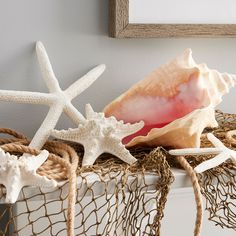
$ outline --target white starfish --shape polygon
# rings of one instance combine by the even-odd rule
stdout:
[[[13,102],[23,103],[38,104],[48,105],[50,108],[48,113],[45,119],[30,143],[31,147],[40,149],[44,144],[48,138],[52,129],[54,129],[60,117],[63,112],[70,118],[71,118],[74,123],[79,124],[80,122],[84,122],[85,119],[81,113],[72,105],[71,100],[80,94],[85,90],[102,74],[105,69],[105,65],[100,65],[95,68],[89,72],[63,91],[60,87],[56,77],[55,76],[47,54],[45,48],[41,42],[37,42],[36,46],[36,50],[39,62],[43,77],[48,88],[50,93],[45,93],[20,91],[0,90],[0,100],[4,101]]]
[[[232,150],[228,148],[217,138],[211,133],[208,133],[207,136],[208,140],[216,147],[214,148],[195,148],[183,149],[171,150],[168,152],[172,155],[180,156],[193,155],[206,155],[217,154],[217,156],[202,163],[198,165],[195,169],[196,173],[201,173],[207,170],[215,167],[221,164],[227,160],[230,159],[236,164],[236,151]]]
[[[18,157],[5,152],[0,148],[0,184],[3,184],[6,188],[6,196],[5,203],[15,203],[18,197],[21,190],[24,186],[36,186],[49,188],[57,186],[57,182],[53,180],[49,180],[47,177],[38,175],[36,171],[47,159],[49,154],[48,151],[44,150],[37,156],[30,155]]]
[[[79,143],[83,145],[85,151],[83,159],[82,166],[92,165],[99,156],[103,153],[110,153],[116,156],[125,162],[129,164],[136,162],[136,160],[125,147],[121,142],[123,138],[136,132],[144,126],[144,122],[141,122],[133,124],[124,124],[123,121],[118,121],[113,117],[106,118],[103,113],[98,113],[94,112],[91,106],[88,103],[86,106],[86,114],[87,120],[82,124],[80,124],[78,128],[66,130],[57,131],[57,130],[52,131],[52,135],[57,138],[65,140],[72,141]]]

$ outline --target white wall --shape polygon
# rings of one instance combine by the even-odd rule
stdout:
[[[129,22],[136,23],[142,23],[149,24],[151,23],[162,24],[160,23],[169,24],[175,23],[180,24],[220,24],[235,24],[236,20],[235,10],[233,6],[235,6],[235,0],[223,0],[225,1],[217,0],[197,0],[199,1],[191,0],[180,0],[176,1],[168,0],[163,1],[159,0],[149,0],[147,5],[144,0],[136,0],[134,1],[130,1],[129,6]]]
[[[193,192],[191,188],[186,188],[184,189],[178,189],[172,190],[169,194],[167,204],[165,209],[164,218],[162,222],[161,229],[161,236],[192,236],[194,231],[196,216],[195,218],[196,210],[195,212],[196,207]],[[209,214],[208,211],[204,211],[202,230],[202,236],[234,236],[236,232],[228,228],[223,229],[219,226],[216,227],[214,222],[208,221]]]
[[[210,67],[216,68],[220,71],[236,72],[236,63],[235,59],[236,49],[236,39],[114,39],[108,37],[108,0],[39,0],[25,0],[17,1],[9,0],[5,1],[0,0],[0,89],[7,89],[41,91],[48,91],[41,77],[34,49],[36,40],[41,40],[45,44],[55,71],[63,88],[65,88],[97,64],[104,63],[108,66],[103,76],[92,86],[78,98],[74,99],[74,104],[83,112],[85,103],[91,103],[97,111],[101,110],[106,104],[158,66],[167,61],[188,47],[193,49],[195,59],[199,62],[207,62]],[[32,136],[43,120],[48,109],[40,106],[22,105],[9,104],[0,102],[0,126],[14,128],[28,135]],[[221,106],[224,111],[231,112],[236,112],[234,101],[236,89],[233,89],[230,94],[226,96]],[[63,116],[57,128],[67,128],[71,123]],[[176,218],[176,227],[182,227],[183,222]],[[193,222],[184,225],[191,231]],[[178,206],[177,200],[173,200],[174,205]],[[178,234],[165,233],[165,236]],[[190,234],[181,234],[187,236]]]

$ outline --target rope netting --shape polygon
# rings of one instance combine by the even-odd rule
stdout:
[[[236,230],[236,167],[234,163],[230,160],[221,165],[200,175],[199,176],[199,182],[202,188],[202,193],[206,199],[206,209],[209,213],[209,220],[213,221],[217,225],[223,227],[230,228]],[[217,129],[213,129],[211,132],[217,137],[228,147],[236,151],[236,140],[234,135],[236,128],[236,115],[228,114],[224,114],[218,111],[217,118],[219,123],[219,127]],[[203,140],[202,142],[204,146],[210,146],[209,141],[207,141],[206,136],[203,136]],[[197,157],[194,164],[195,165],[202,162],[203,157]],[[212,157],[205,157],[206,160]]]
[[[194,235],[200,235],[202,219],[202,206],[200,190],[206,201],[206,209],[209,213],[209,219],[222,227],[236,229],[236,188],[235,165],[230,160],[217,167],[198,175],[193,171],[194,167],[214,156],[199,156],[175,157],[171,156],[163,148],[136,148],[129,150],[138,160],[134,165],[127,165],[117,158],[109,154],[104,154],[99,157],[93,166],[81,167],[83,152],[83,147],[78,144],[58,141],[48,141],[44,146],[50,153],[48,160],[38,169],[37,173],[60,182],[59,186],[53,189],[45,189],[37,187],[23,187],[17,202],[13,204],[4,204],[5,190],[4,186],[0,186],[0,235],[86,235],[90,236],[97,235],[120,235],[124,236],[137,235],[160,235],[161,220],[164,215],[164,210],[170,186],[174,179],[170,167],[184,168],[192,181],[195,196],[197,213]],[[202,135],[201,146],[206,147],[212,146],[207,139],[206,133],[211,132],[227,146],[236,151],[236,115],[224,114],[217,110],[216,115],[220,127],[212,129],[206,129]],[[5,151],[19,156],[25,153],[36,155],[40,152],[28,147],[29,141],[25,136],[9,129],[2,129],[0,131],[3,135],[0,139],[0,147]]]
[[[150,149],[135,149],[131,150],[132,154],[139,160],[133,165],[127,165],[114,156],[107,154],[102,155],[96,162],[94,166],[80,168],[83,154],[83,149],[80,145],[64,143],[60,141],[50,141],[43,147],[50,152],[49,159],[37,170],[38,174],[60,181],[60,186],[54,189],[44,189],[37,187],[24,187],[16,203],[9,205],[4,204],[5,190],[4,185],[0,189],[0,225],[1,230],[0,235],[86,235],[90,236],[95,235],[160,235],[160,230],[161,220],[164,214],[164,208],[166,203],[170,185],[173,180],[173,176],[166,160],[166,153],[162,148]],[[28,147],[29,140],[24,136],[9,129],[0,129],[1,133],[15,136],[14,138],[5,136],[0,139],[1,148],[9,153],[20,156],[24,153],[28,153],[36,155],[40,152]]]
[[[234,163],[230,160],[229,160],[219,166],[209,170],[201,174],[198,174],[198,178],[201,189],[201,192],[204,197],[206,201],[205,209],[208,211],[209,215],[208,219],[223,228],[230,228],[236,231],[236,167]],[[216,110],[216,118],[218,122],[219,127],[211,129],[205,129],[205,130],[201,138],[201,147],[212,147],[212,145],[207,138],[206,134],[210,132],[214,134],[218,138],[228,147],[236,151],[236,114],[226,114]],[[199,164],[214,157],[214,155],[203,156],[199,155],[200,156],[189,156],[185,157],[189,164],[194,168]],[[168,163],[173,167],[180,167],[178,163],[174,157],[169,157]]]

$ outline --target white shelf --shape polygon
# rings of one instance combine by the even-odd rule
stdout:
[[[83,173],[83,176],[86,180],[86,185],[81,185],[81,181],[82,181],[81,177],[77,177],[77,183],[79,190],[79,196],[89,196],[92,192],[86,190],[88,186],[92,186],[92,191],[93,189],[94,196],[98,196],[104,194],[104,183],[100,182],[100,179],[97,174],[90,172],[86,173]],[[187,188],[191,187],[191,181],[186,175],[184,170],[172,169],[175,179],[171,186],[171,189],[176,189]],[[56,188],[54,189],[42,189],[43,192],[47,194],[47,200],[54,199],[59,199],[62,193],[66,194],[68,191],[68,184],[65,184],[65,182],[62,182],[58,185],[60,186],[64,185],[62,190]],[[24,189],[24,193],[25,197],[30,198],[34,201],[42,200],[44,196],[40,195],[40,191],[38,187],[28,187]],[[149,174],[145,176],[145,182],[149,187],[143,190],[149,192],[155,190],[156,182],[158,177],[157,176]],[[113,194],[115,187],[116,183],[115,180],[111,181],[110,179],[105,179],[106,182],[109,183],[106,188],[107,193]],[[140,187],[144,186],[143,180],[144,179],[140,178],[139,188]],[[131,183],[135,178],[133,177],[129,177],[128,181]],[[24,199],[21,193],[18,200]],[[129,192],[131,189],[126,188],[125,191]],[[122,175],[116,177],[116,181]],[[0,202],[0,203],[4,203],[4,198]],[[133,188],[135,188],[135,184]]]

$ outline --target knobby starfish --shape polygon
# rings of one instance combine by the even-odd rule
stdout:
[[[198,165],[195,169],[196,173],[201,173],[205,171],[215,167],[221,164],[227,160],[230,159],[236,164],[236,151],[232,150],[228,148],[217,138],[211,133],[208,133],[207,136],[208,140],[216,147],[214,148],[192,148],[171,150],[168,152],[172,155],[180,156],[193,155],[207,155],[216,154],[217,156],[202,163]]]
[[[0,90],[0,100],[4,101],[13,102],[35,104],[39,104],[48,105],[50,108],[48,114],[33,138],[30,144],[31,147],[40,149],[44,144],[48,138],[52,129],[54,129],[60,117],[63,112],[77,125],[80,123],[85,121],[85,119],[81,113],[72,105],[71,100],[80,94],[85,90],[103,73],[105,69],[105,65],[100,65],[96,67],[90,71],[85,75],[75,82],[64,91],[60,87],[58,81],[53,71],[52,67],[45,49],[41,42],[36,42],[36,50],[40,67],[41,68],[42,76],[49,90],[49,93],[45,93],[22,91]]]
[[[82,163],[82,166],[92,165],[99,156],[103,153],[110,153],[116,156],[125,162],[129,164],[133,164],[136,160],[125,147],[122,143],[123,138],[136,132],[144,126],[144,122],[141,122],[133,124],[124,124],[123,121],[118,121],[113,117],[106,118],[103,113],[98,113],[94,112],[91,106],[88,103],[86,106],[86,119],[84,123],[79,125],[78,128],[66,130],[61,130],[59,131],[55,130],[51,133],[54,137],[65,140],[76,142],[82,144],[84,147],[84,155]]]
[[[18,197],[21,190],[24,186],[36,186],[48,188],[57,187],[57,182],[53,180],[49,180],[47,177],[38,175],[36,171],[47,159],[49,154],[48,151],[44,150],[37,156],[29,155],[24,155],[18,158],[18,157],[11,154],[0,149],[0,184],[3,184],[6,188],[6,196],[5,203],[15,203]]]

